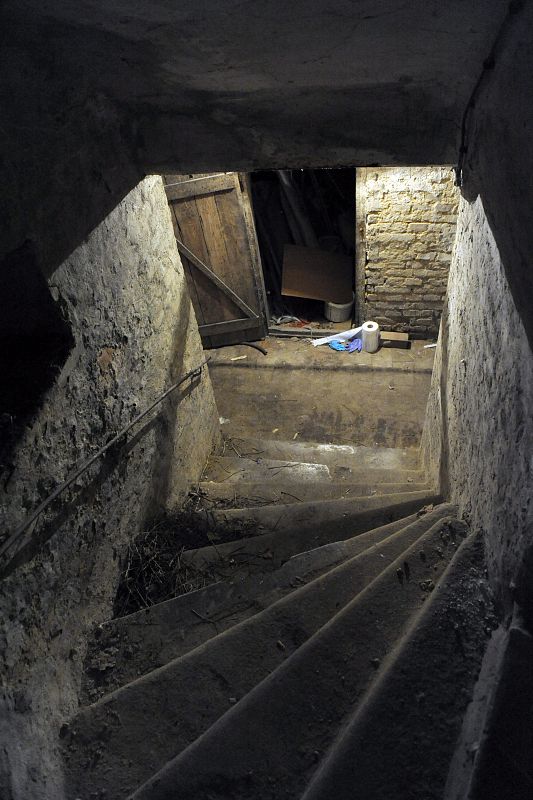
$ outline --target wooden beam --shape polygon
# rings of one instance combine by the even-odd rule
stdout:
[[[384,330],[380,330],[380,338],[389,340],[400,341],[409,341],[409,334],[404,332],[388,331]]]
[[[366,204],[367,182],[367,168],[358,167],[355,171],[356,190],[355,207],[355,310],[354,319],[356,325],[362,325],[365,319],[365,292],[366,270]]]
[[[190,179],[179,183],[169,184],[165,186],[166,195],[169,202],[186,199],[204,194],[212,194],[234,190],[235,188],[233,173],[221,173],[216,175]]]
[[[179,252],[204,274],[225,294],[250,318],[257,318],[256,312],[252,309],[223,281],[203,262],[179,240],[175,239]]]

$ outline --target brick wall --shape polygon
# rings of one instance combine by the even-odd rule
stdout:
[[[377,321],[382,328],[398,331],[406,331],[418,337],[432,337],[437,334],[444,298],[455,232],[459,193],[454,184],[453,171],[448,167],[425,167],[397,168],[358,168],[357,180],[358,302],[360,317]]]

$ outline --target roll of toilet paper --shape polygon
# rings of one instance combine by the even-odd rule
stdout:
[[[363,350],[370,353],[373,353],[377,351],[379,346],[379,326],[376,322],[368,321],[362,324],[362,342]]]

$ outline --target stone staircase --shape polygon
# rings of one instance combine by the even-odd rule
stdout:
[[[430,490],[419,467],[417,451],[229,438],[209,463],[196,493],[195,515],[199,527],[209,531],[212,544],[182,554],[183,565],[212,575],[212,584],[99,626],[89,649],[83,706],[61,731],[68,799],[151,800],[275,800],[441,798],[452,754],[493,619],[480,539],[457,516],[457,509]]]

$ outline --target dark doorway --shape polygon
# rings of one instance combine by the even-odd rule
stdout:
[[[309,322],[331,324],[324,314],[326,300],[341,299],[350,306],[353,291],[355,239],[355,169],[334,169],[259,171],[251,174],[252,197],[258,239],[269,305],[271,329],[303,327]],[[328,298],[325,286],[317,287],[313,278],[322,265],[323,283],[328,284],[328,275],[336,275],[342,283],[341,296],[334,294]],[[352,319],[353,312],[349,309],[347,319]],[[288,262],[292,272],[288,277]]]

